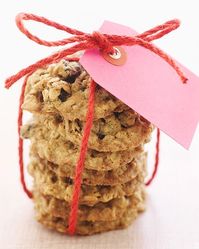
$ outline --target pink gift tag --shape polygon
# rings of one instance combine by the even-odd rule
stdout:
[[[150,51],[137,45],[132,47],[124,46],[123,47],[127,54],[127,60],[125,64],[121,66],[115,66],[105,60],[97,49],[88,50],[82,57],[80,62],[96,82],[111,93],[163,131],[184,147],[188,149],[191,143],[199,118],[199,78],[186,68],[179,63],[177,63],[188,79],[187,84],[183,84],[172,67],[167,64],[162,58]],[[106,20],[100,29],[102,33],[122,35],[136,35],[135,31],[128,27],[107,21]]]

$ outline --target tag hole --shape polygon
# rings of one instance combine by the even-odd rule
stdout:
[[[120,50],[116,47],[113,47],[114,51],[114,53],[109,53],[109,56],[114,59],[120,59],[121,58],[121,54]]]

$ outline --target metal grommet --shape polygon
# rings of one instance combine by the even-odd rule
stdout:
[[[125,64],[125,63],[127,59],[127,55],[125,51],[122,47],[116,46],[118,47],[113,47],[114,51],[114,53],[113,54],[102,52],[102,55],[105,60],[110,63],[117,66],[121,66],[121,65]]]

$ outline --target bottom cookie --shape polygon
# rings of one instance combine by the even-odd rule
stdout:
[[[122,229],[128,227],[135,220],[138,215],[139,211],[135,209],[128,209],[124,214],[122,218],[112,221],[101,221],[97,222],[83,221],[78,222],[76,228],[75,234],[80,235],[90,235],[98,233],[105,232],[113,230]],[[66,219],[59,217],[52,216],[51,214],[39,214],[41,215],[37,215],[37,218],[38,222],[51,229],[63,233],[68,234],[68,223]]]
[[[78,219],[81,221],[85,220],[94,222],[99,221],[110,221],[115,220],[122,217],[126,210],[129,209],[144,210],[145,191],[143,186],[138,186],[134,194],[128,197],[123,196],[122,198],[117,198],[113,199],[106,203],[98,203],[92,207],[85,205],[79,205],[78,214]],[[35,189],[33,192],[34,196],[35,207],[36,211],[40,214],[44,214],[48,213],[54,215],[52,216],[60,217],[68,219],[70,211],[70,203],[56,198],[51,196],[42,194],[39,190]]]
[[[137,217],[138,213],[145,209],[145,192],[143,186],[137,189],[135,194],[130,197],[125,197],[117,199],[114,199],[108,203],[99,203],[92,207],[84,205],[80,205],[78,211],[78,216],[77,223],[76,234],[87,235],[127,227]],[[37,190],[39,189],[34,189],[34,198],[36,214],[36,217],[39,222],[51,228],[64,233],[68,233],[68,221],[70,209],[70,204],[64,201],[55,198],[51,196],[44,195]]]

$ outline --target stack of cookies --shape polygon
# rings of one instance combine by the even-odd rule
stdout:
[[[88,105],[88,97],[91,78],[78,62],[62,60],[60,62],[39,70],[29,77],[26,88],[23,109],[33,113],[33,119],[21,128],[21,137],[31,140],[30,157],[28,169],[34,180],[33,193],[37,220],[48,227],[67,234],[68,222],[73,191],[75,167],[79,156],[81,142]],[[104,89],[97,84],[95,95],[95,105],[94,120],[89,141],[82,179],[81,193],[79,202],[78,219],[76,230],[77,234],[87,235],[104,231],[127,227],[144,208],[145,193],[144,188],[144,180],[146,173],[146,153],[143,145],[149,141],[153,126],[146,120]]]

